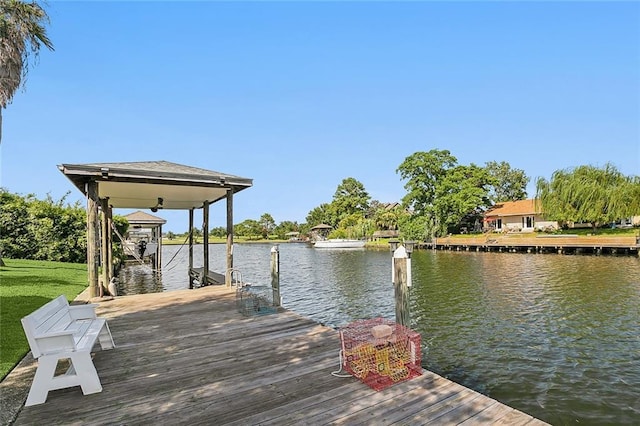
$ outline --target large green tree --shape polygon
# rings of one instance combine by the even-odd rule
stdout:
[[[53,51],[53,45],[47,35],[45,26],[49,23],[48,15],[42,7],[34,1],[28,2],[17,0],[0,0],[0,143],[2,139],[2,110],[10,104],[17,90],[24,85],[30,66],[37,60],[41,47],[43,46]]]
[[[523,170],[512,168],[509,163],[503,161],[501,162],[491,161],[484,164],[489,175],[495,179],[495,183],[491,187],[489,195],[491,202],[494,204],[507,201],[514,201],[526,199],[527,195],[526,188],[530,180]]]
[[[495,182],[486,169],[472,163],[468,166],[459,165],[449,169],[436,185],[436,195],[433,203],[434,221],[433,235],[442,235],[449,230],[457,227],[463,218],[474,213],[478,214],[491,205],[489,198],[489,189]]]
[[[333,227],[337,226],[338,221],[336,213],[334,208],[332,204],[328,203],[323,203],[318,206],[314,208],[307,214],[306,219],[306,223],[312,227],[323,223],[329,225]]]
[[[441,236],[450,229],[458,225],[463,217],[489,206],[490,202],[488,195],[489,188],[497,182],[485,168],[472,164],[468,166],[457,164],[457,159],[447,150],[433,150],[426,152],[417,152],[406,158],[396,171],[407,181],[405,187],[407,193],[402,200],[405,207],[413,210],[414,219],[402,222],[410,226],[412,235]],[[414,229],[419,225],[427,227],[423,232],[419,232]],[[402,235],[406,233],[401,224],[400,228]],[[417,221],[415,217],[425,217]]]
[[[625,176],[612,164],[608,163],[601,168],[590,165],[585,165],[574,168],[555,171],[549,181],[543,178],[539,178],[536,183],[537,189],[537,198],[541,204],[542,210],[546,218],[563,222],[583,222],[590,223],[594,229],[602,225],[627,217],[640,214],[640,178],[636,176]]]
[[[243,236],[251,239],[254,237],[259,238],[262,234],[262,227],[259,221],[252,219],[247,219],[242,222],[238,224],[234,225],[234,233],[239,236]]]
[[[329,225],[334,228],[328,237],[335,238],[355,238],[367,235],[371,227],[370,223],[365,221],[367,214],[370,213],[370,197],[363,184],[353,177],[349,177],[342,180],[338,186],[330,203],[324,203],[316,207],[309,212],[306,218],[307,224],[311,227],[322,223]]]
[[[274,220],[272,216],[268,213],[264,213],[260,218],[259,222],[261,229],[261,234],[263,238],[268,239],[269,235],[274,229],[276,225]]]
[[[342,180],[342,181],[338,186],[334,195],[332,203],[338,215],[338,220],[341,220],[348,216],[355,214],[360,214],[362,217],[369,207],[370,197],[363,184],[353,177],[349,177]]]
[[[440,150],[434,149],[427,152],[417,152],[407,157],[396,170],[400,175],[403,180],[407,180],[404,186],[408,193],[402,199],[404,205],[418,215],[430,215],[433,211],[432,207],[436,196],[437,187],[441,179],[447,174],[448,170],[457,164],[457,159],[447,150]]]

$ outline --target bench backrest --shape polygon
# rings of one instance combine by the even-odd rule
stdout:
[[[53,332],[62,331],[66,329],[72,321],[69,311],[69,305],[65,296],[61,295],[42,306],[32,313],[22,318],[22,324],[34,358],[39,358],[42,354],[35,337],[40,336]]]

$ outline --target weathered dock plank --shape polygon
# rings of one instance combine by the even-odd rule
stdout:
[[[337,378],[330,373],[339,369],[339,332],[287,311],[272,315],[244,317],[236,311],[234,290],[212,286],[198,289],[123,297],[100,303],[99,314],[108,318],[117,347],[109,351],[95,353],[94,361],[103,385],[102,393],[83,396],[79,388],[52,391],[45,404],[22,408],[15,425],[50,424],[215,424],[219,425],[376,424],[480,424],[484,423],[525,424],[544,424],[525,414],[428,371],[418,377],[376,392],[353,377]]]

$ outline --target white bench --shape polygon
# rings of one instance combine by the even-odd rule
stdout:
[[[25,406],[44,403],[50,390],[81,386],[83,394],[102,392],[102,387],[91,357],[93,347],[98,339],[103,350],[116,347],[105,318],[97,318],[94,304],[87,304],[70,306],[65,296],[61,295],[25,317],[21,321],[34,358],[38,359],[38,365]],[[71,365],[65,374],[55,376],[58,360],[69,359]]]

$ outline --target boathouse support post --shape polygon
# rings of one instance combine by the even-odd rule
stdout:
[[[226,217],[227,221],[226,225],[227,229],[226,254],[226,263],[225,284],[227,287],[231,287],[232,278],[233,262],[233,191],[230,187],[227,191],[226,200]]]
[[[408,267],[409,265],[407,253],[403,245],[395,250],[392,258],[394,275],[394,287],[395,305],[396,323],[410,328],[409,294],[409,280]]]
[[[189,211],[189,233],[188,237],[189,249],[188,251],[189,255],[188,265],[189,269],[189,289],[194,289],[194,279],[192,275],[193,265],[193,236],[194,214],[194,210],[192,207]]]
[[[205,200],[203,204],[203,230],[202,228],[203,236],[203,254],[204,258],[203,265],[203,274],[202,281],[201,285],[208,285],[209,283],[208,279],[209,271],[209,210],[210,204],[208,200]]]
[[[113,225],[113,210],[112,206],[108,202],[108,197],[106,202],[107,210],[107,217],[108,243],[108,254],[107,261],[108,259],[109,278],[109,282],[114,276],[113,248],[113,231],[112,233]],[[105,284],[108,286],[109,283]]]
[[[108,286],[111,277],[110,268],[110,246],[111,234],[109,226],[109,209],[108,198],[99,200],[102,214],[101,228],[102,228],[101,248],[102,254],[101,258],[102,274],[102,288],[100,288],[100,294],[104,294],[105,290]]]
[[[277,307],[281,306],[281,301],[279,279],[279,266],[280,262],[279,257],[279,249],[277,245],[276,245],[271,248],[271,283],[273,294],[273,306]]]
[[[159,271],[161,270],[162,262],[161,264],[162,258],[162,246],[163,238],[162,225],[159,225],[157,229],[157,234],[156,239],[157,243],[156,262],[156,270]]]
[[[86,184],[87,204],[87,263],[88,273],[89,295],[91,299],[99,296],[98,276],[99,264],[98,242],[99,238],[98,201],[99,201],[97,184],[95,181],[91,181]]]

